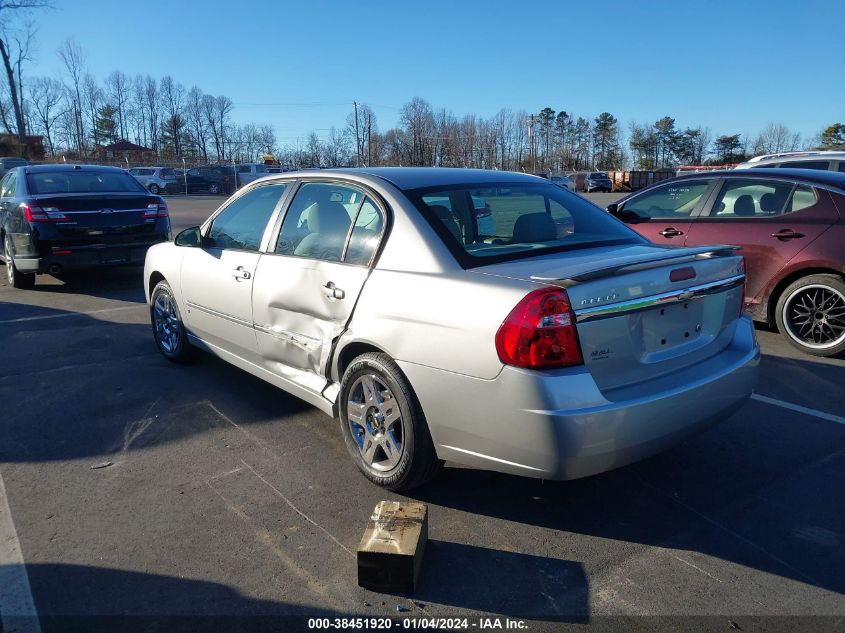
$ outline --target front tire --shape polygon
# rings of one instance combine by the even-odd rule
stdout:
[[[217,183],[211,183],[209,186],[209,193],[212,195],[219,195],[221,192],[221,188],[219,184]]]
[[[391,491],[407,490],[422,485],[434,477],[442,463],[437,458],[422,409],[410,385],[401,370],[388,355],[381,353],[366,353],[355,359],[344,372],[338,400],[341,430],[346,446],[359,469],[372,482]]]
[[[17,289],[31,289],[35,283],[35,273],[23,273],[18,270],[14,262],[10,238],[6,236],[3,243],[4,247],[4,258],[7,270],[7,278],[10,285]]]
[[[160,188],[154,183],[150,184],[148,190],[149,188],[150,193],[155,194],[153,195],[158,195],[160,191]]]
[[[152,292],[150,310],[153,333],[158,350],[167,359],[176,363],[187,363],[194,357],[195,349],[188,343],[186,331],[172,290],[166,281],[162,280],[157,284]]]
[[[845,282],[841,277],[831,274],[816,274],[801,278],[788,286],[781,294],[776,304],[775,317],[778,330],[790,344],[808,354],[824,357],[835,356],[845,352]]]

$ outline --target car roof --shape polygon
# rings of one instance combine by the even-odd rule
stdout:
[[[393,185],[402,190],[406,190],[427,187],[473,184],[534,183],[549,183],[546,179],[533,175],[516,172],[476,169],[423,167],[384,167],[382,168],[346,168],[311,170],[285,173],[286,177],[300,175],[313,177],[316,173],[323,177],[355,175],[380,179]]]
[[[84,170],[88,172],[92,171],[110,173],[126,173],[126,169],[109,166],[105,166],[81,164],[52,164],[30,165],[26,166],[25,170],[27,174],[49,172],[68,172]]]
[[[699,180],[717,177],[733,177],[747,179],[776,177],[781,179],[796,180],[833,187],[845,190],[845,173],[836,172],[825,170],[786,168],[754,168],[756,169],[730,170],[722,170],[694,172],[677,176],[671,179],[663,180],[654,184],[663,184],[667,182],[686,180]]]

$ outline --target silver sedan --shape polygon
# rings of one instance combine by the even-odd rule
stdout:
[[[522,174],[472,170],[385,168],[291,173],[263,178],[238,191],[201,226],[185,230],[172,242],[151,247],[146,258],[145,284],[156,344],[166,359],[183,363],[201,348],[301,398],[337,419],[352,459],[368,479],[391,490],[407,489],[429,480],[445,460],[532,477],[567,480],[599,473],[651,455],[728,416],[748,398],[756,382],[760,352],[750,320],[742,314],[744,264],[733,247],[672,248],[654,245],[584,199],[542,179]]]

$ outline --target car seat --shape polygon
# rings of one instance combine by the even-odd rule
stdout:
[[[513,234],[513,243],[549,241],[557,239],[557,229],[554,221],[548,213],[541,212],[535,213],[524,214],[518,217],[514,225]]]
[[[459,242],[463,242],[460,228],[450,210],[445,205],[429,205],[430,209],[446,228]]]
[[[753,197],[747,193],[738,197],[734,203],[733,210],[735,216],[752,217],[755,215],[755,205]]]
[[[338,202],[325,201],[317,204],[309,211],[308,222],[308,228],[310,233],[303,238],[296,247],[293,254],[297,256],[316,258],[331,261],[340,261],[347,233],[351,224],[351,220],[344,206]]]

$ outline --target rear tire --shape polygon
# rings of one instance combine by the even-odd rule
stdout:
[[[150,193],[155,194],[153,195],[158,195],[160,191],[159,187],[156,184],[152,183],[154,184],[150,184],[148,190],[149,188]]]
[[[35,283],[35,273],[23,273],[18,270],[14,262],[10,238],[6,236],[3,243],[4,247],[4,258],[7,270],[7,278],[10,285],[17,289],[31,289]]]
[[[401,370],[388,355],[381,353],[366,353],[354,359],[344,373],[338,398],[338,405],[341,430],[347,449],[361,472],[372,482],[391,491],[407,490],[422,485],[432,479],[443,463],[438,460],[422,409],[410,385]]]
[[[815,274],[798,279],[787,287],[779,296],[775,310],[775,318],[777,327],[782,336],[797,349],[809,354],[822,357],[836,356],[845,352],[845,282],[841,277],[831,274]]]
[[[209,193],[212,195],[219,195],[221,192],[221,188],[219,184],[217,183],[211,183],[209,186]]]
[[[158,349],[165,358],[176,363],[187,363],[195,357],[196,349],[188,343],[187,334],[174,295],[168,283],[162,279],[155,287],[151,295],[150,312],[154,338]]]

